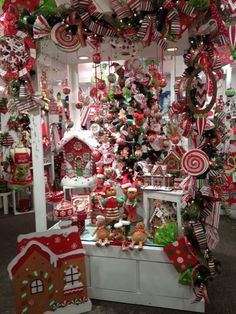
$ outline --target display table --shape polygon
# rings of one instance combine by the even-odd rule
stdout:
[[[179,236],[182,232],[181,211],[181,205],[183,196],[187,193],[180,190],[174,190],[170,191],[166,190],[159,190],[152,186],[147,186],[142,188],[143,194],[143,209],[144,207],[143,216],[144,223],[147,229],[149,227],[148,224],[151,215],[150,211],[152,208],[152,199],[167,201],[176,203],[177,218],[178,232]]]
[[[178,284],[178,279],[179,275],[173,266],[164,254],[162,247],[145,245],[142,252],[136,251],[138,250],[122,252],[119,246],[97,247],[91,235],[92,231],[92,227],[86,225],[86,231],[81,235],[82,242],[86,252],[86,264],[88,288],[89,298],[117,302],[136,304],[198,312],[204,312],[204,302],[193,303],[194,297],[191,287]],[[57,224],[52,228],[59,228]]]

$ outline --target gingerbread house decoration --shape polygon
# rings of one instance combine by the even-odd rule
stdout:
[[[146,186],[150,186],[163,187],[161,186],[170,187],[171,185],[171,181],[172,175],[170,174],[165,173],[165,172],[163,169],[164,166],[162,165],[156,164],[158,165],[154,165],[150,171],[151,172],[145,173],[144,178],[144,185]]]
[[[66,174],[64,178],[62,178],[61,185],[71,188],[92,188],[95,186],[96,178],[96,168],[92,153],[99,145],[97,141],[89,130],[77,130],[72,128],[69,132],[66,132],[64,136],[57,146],[57,151],[63,151],[65,163],[66,163]]]
[[[8,266],[9,277],[14,280],[16,296],[16,314],[22,314],[43,313],[47,314],[54,313],[62,313],[73,314],[86,312],[91,310],[91,302],[87,295],[86,283],[85,260],[84,250],[81,243],[78,228],[76,226],[61,230],[50,230],[46,232],[23,235],[18,236],[17,255]]]
[[[180,171],[181,171],[181,157],[177,151],[171,150],[165,158],[164,157],[163,164],[166,165],[167,165],[167,172],[171,174],[174,174]]]

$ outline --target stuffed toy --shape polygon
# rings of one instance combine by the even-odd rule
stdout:
[[[105,217],[100,215],[96,217],[97,221],[96,222],[96,228],[92,234],[92,236],[96,235],[96,244],[98,247],[103,246],[108,246],[110,243],[109,238],[110,234],[110,230],[106,227],[105,221]]]
[[[123,199],[122,197],[118,197],[116,196],[117,192],[115,187],[110,185],[106,185],[104,189],[105,194],[105,198],[101,200],[101,203],[105,210],[106,214],[105,214],[107,222],[110,223],[117,222],[120,220],[121,216],[119,208],[123,203]]]
[[[148,237],[152,237],[151,236],[145,229],[144,230],[145,226],[143,222],[138,222],[136,225],[135,230],[134,230],[130,233],[132,236],[131,240],[131,244],[129,245],[129,249],[132,250],[134,249],[134,245],[138,244],[138,249],[140,252],[143,248],[143,245],[145,241],[146,241]]]

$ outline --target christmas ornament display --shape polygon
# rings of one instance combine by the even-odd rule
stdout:
[[[189,175],[194,176],[198,176],[204,173],[208,170],[209,166],[209,158],[206,153],[199,149],[192,149],[185,153],[182,159],[182,166],[185,172],[186,171]]]

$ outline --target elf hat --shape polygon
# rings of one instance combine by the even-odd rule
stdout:
[[[103,191],[104,192],[106,193],[108,189],[109,190],[111,187],[111,185],[109,184],[107,185],[105,185]]]
[[[99,216],[96,216],[96,220],[99,221],[105,221],[105,217],[101,215],[97,215]]]
[[[131,184],[128,180],[127,176],[124,176],[122,180],[121,187],[123,189],[131,187]]]
[[[105,177],[104,174],[103,168],[99,168],[97,174],[97,178],[104,178]]]
[[[137,182],[133,182],[131,186],[128,188],[128,192],[137,192],[136,183]]]

